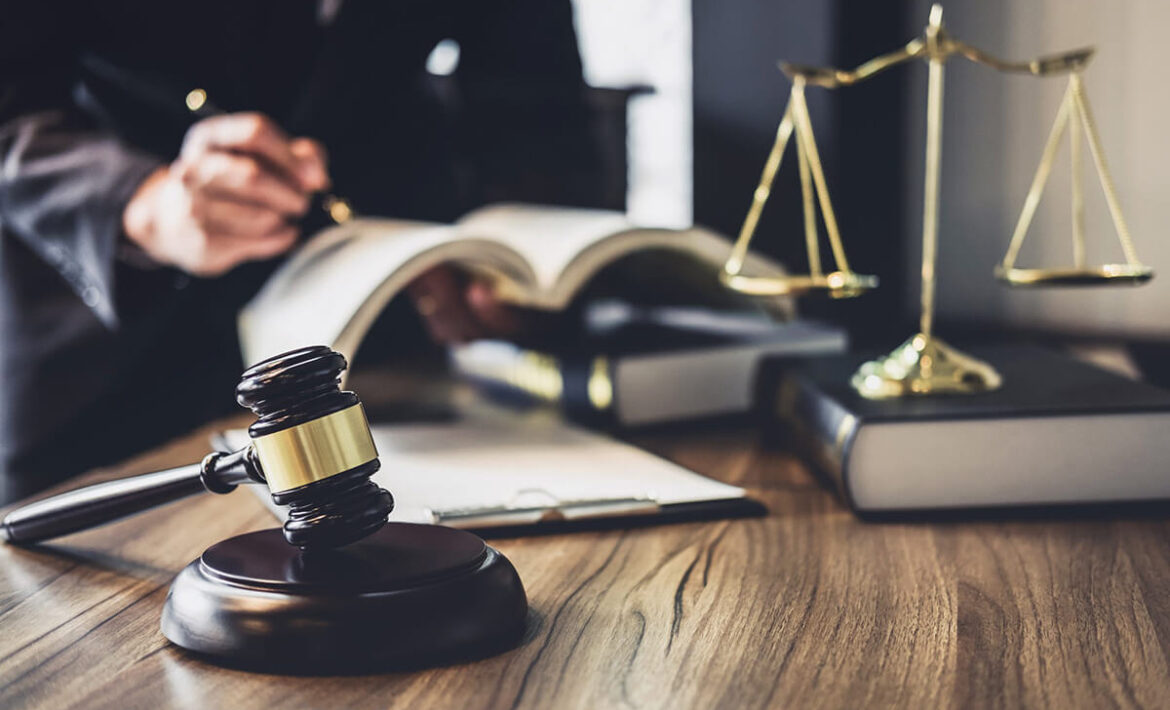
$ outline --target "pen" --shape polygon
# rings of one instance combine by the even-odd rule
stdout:
[[[532,524],[559,521],[660,513],[661,507],[654,499],[647,497],[626,497],[571,500],[563,501],[550,505],[509,505],[457,508],[442,510],[425,509],[422,516],[432,523],[461,528],[482,528]]]
[[[200,119],[227,113],[212,102],[206,90],[194,87],[183,95],[178,87],[151,77],[131,75],[107,61],[96,57],[85,57],[83,63],[93,79],[110,87],[115,87],[171,115]],[[308,214],[301,223],[306,234],[334,224],[344,224],[355,216],[350,201],[331,193],[318,193],[313,195]],[[324,217],[315,219],[310,215],[321,215]],[[304,112],[294,110],[294,116]]]
[[[343,224],[355,217],[352,207],[348,200],[331,193],[318,193],[313,196],[310,211],[323,210],[335,224]],[[199,118],[205,118],[225,114],[223,110],[211,102],[206,91],[201,88],[195,88],[186,93],[185,104],[188,112]]]

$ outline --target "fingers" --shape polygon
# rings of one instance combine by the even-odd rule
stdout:
[[[324,189],[329,182],[325,164],[324,152],[320,145],[309,139],[292,139],[270,119],[259,113],[236,113],[204,119],[192,126],[185,138],[181,154],[184,159],[193,160],[210,153],[221,152],[243,153],[254,157],[271,166],[276,173],[304,192],[312,192]]]
[[[269,259],[278,256],[291,248],[296,242],[298,234],[294,227],[288,226],[259,238],[238,236],[226,234],[209,234],[206,238],[200,258],[194,260],[190,272],[198,276],[211,277],[218,276],[245,262]]]
[[[290,139],[276,124],[263,115],[255,113],[238,113],[207,118],[193,125],[186,135],[181,152],[183,158],[193,160],[209,153],[226,151],[249,154],[267,162],[277,171],[291,180],[297,186],[304,190],[309,189],[299,181],[298,167],[299,163],[289,148]]]
[[[458,274],[450,268],[440,267],[422,274],[407,289],[417,308],[432,339],[440,343],[460,343],[469,341],[483,336],[483,332],[476,318],[465,301],[463,285]]]
[[[473,281],[469,285],[459,273],[448,267],[439,267],[420,276],[407,288],[432,338],[439,343],[461,343],[484,337],[502,337],[517,334],[521,328],[521,320],[516,310],[503,304],[496,298],[489,284]]]
[[[292,225],[281,212],[251,204],[219,199],[195,200],[192,210],[196,220],[208,233],[244,237],[257,237],[266,236]]]
[[[183,159],[178,168],[184,185],[195,195],[202,195],[202,199],[222,198],[252,204],[289,216],[303,215],[309,207],[309,195],[266,168],[262,163],[249,156],[220,152],[216,152]]]
[[[283,214],[270,209],[250,204],[218,199],[196,199],[191,202],[190,218],[197,228],[189,239],[196,242],[192,247],[191,263],[194,273],[203,276],[219,275],[244,262],[272,258],[286,251],[294,245],[299,234],[298,226],[290,223]]]
[[[308,186],[310,190],[319,191],[327,189],[331,183],[328,173],[326,152],[323,146],[317,141],[307,138],[296,138],[290,142],[289,148],[298,161],[298,173]]]
[[[496,336],[507,336],[517,334],[521,328],[521,320],[517,311],[498,300],[490,284],[480,281],[475,281],[468,286],[466,292],[466,300],[472,312],[485,330]]]
[[[212,239],[217,240],[223,245],[223,251],[236,263],[247,261],[262,260],[272,258],[285,252],[294,245],[299,234],[295,227],[288,226],[260,238],[241,238],[229,235],[218,235]]]

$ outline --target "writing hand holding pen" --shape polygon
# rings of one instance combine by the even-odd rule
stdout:
[[[245,262],[272,258],[292,248],[300,234],[299,222],[313,205],[313,197],[330,186],[325,150],[313,139],[290,137],[268,117],[257,113],[222,113],[209,103],[200,89],[186,95],[187,110],[200,118],[187,132],[179,157],[171,165],[161,167],[143,181],[123,211],[123,228],[127,238],[158,263],[174,266],[196,276],[218,276]],[[345,201],[326,198],[325,206],[339,223],[351,217]]]
[[[311,205],[311,210],[318,209],[323,210],[328,219],[329,223],[342,224],[352,219],[354,215],[349,201],[332,193],[317,193]],[[184,102],[189,113],[201,119],[224,115],[228,113],[214,104],[204,89],[196,88],[187,93]]]

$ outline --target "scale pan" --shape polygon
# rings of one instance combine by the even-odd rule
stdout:
[[[828,274],[816,275],[796,275],[781,277],[753,277],[720,272],[720,281],[729,289],[751,296],[795,296],[817,294],[823,294],[833,298],[852,298],[878,286],[877,276],[837,271]]]
[[[995,267],[995,277],[1013,287],[1078,286],[1139,285],[1151,280],[1154,272],[1150,267],[1139,264],[1106,264],[1092,267],[1073,267],[1028,269]]]

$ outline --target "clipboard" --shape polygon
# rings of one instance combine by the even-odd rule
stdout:
[[[493,417],[440,423],[383,424],[371,428],[383,467],[372,479],[392,492],[397,500],[391,521],[447,525],[494,537],[646,525],[693,520],[765,515],[767,509],[741,488],[718,482],[626,443],[560,421]],[[214,444],[231,450],[248,444],[246,430],[229,430],[213,436]],[[255,485],[252,489],[281,521],[285,517],[264,487]]]

